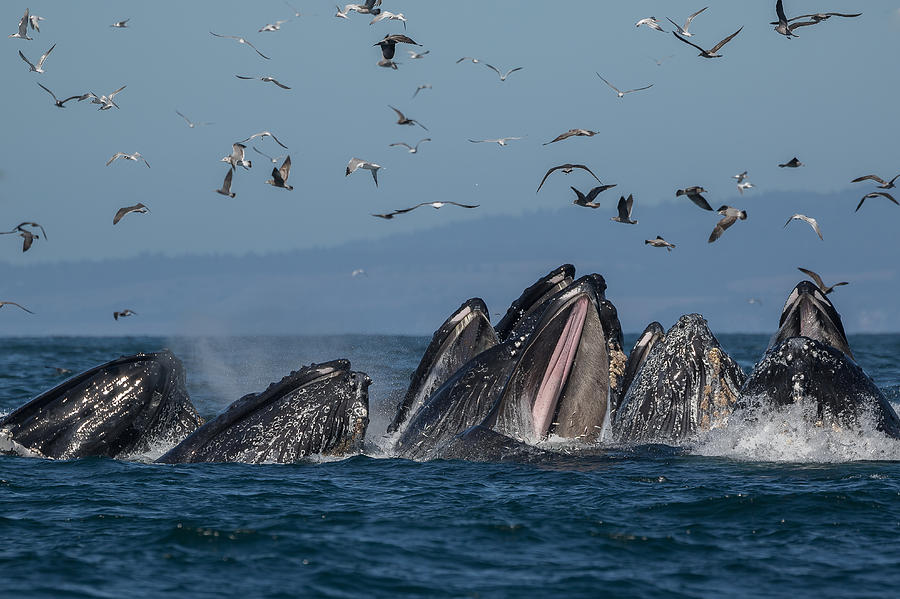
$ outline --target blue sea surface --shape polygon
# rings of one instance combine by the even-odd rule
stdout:
[[[591,457],[561,457],[558,462],[533,465],[440,461],[420,463],[391,458],[381,450],[382,434],[429,340],[416,337],[333,336],[329,337],[177,338],[4,338],[0,355],[0,412],[5,413],[64,380],[51,366],[80,371],[123,354],[169,348],[185,363],[190,397],[204,417],[216,414],[242,394],[258,391],[300,365],[344,356],[373,379],[367,455],[336,461],[288,465],[197,464],[168,466],[103,459],[54,461],[0,455],[0,596],[5,597],[582,597],[868,597],[892,595],[900,581],[900,443],[872,434],[806,430],[793,421],[716,437],[698,446],[679,449],[662,446],[612,447]],[[871,335],[850,338],[859,362],[894,404],[900,402],[900,335]],[[721,335],[722,346],[748,371],[766,349],[766,336]]]

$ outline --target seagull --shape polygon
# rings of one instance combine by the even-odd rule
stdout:
[[[504,147],[510,145],[506,142],[513,140],[519,140],[523,137],[501,137],[503,138],[477,140],[469,139],[467,140],[473,143],[497,143],[499,146]]]
[[[369,276],[368,275],[364,269],[356,269],[351,272],[351,277],[365,276]]]
[[[232,168],[227,171],[221,188],[214,190],[220,194],[233,198],[237,195],[233,192],[231,192],[231,188],[234,169]]]
[[[788,19],[784,18],[783,9],[779,13],[778,9],[781,4],[780,0],[776,4],[776,11],[780,20],[769,24],[781,26],[783,20],[789,23],[805,18],[812,19],[809,21],[789,25],[791,29],[802,26],[814,25],[826,20],[834,16],[849,18],[859,17],[863,13],[848,14],[831,12],[827,13],[817,13],[801,15]]]
[[[742,182],[737,184],[737,188],[739,191],[742,196],[744,191],[744,190],[749,189],[755,187],[752,183],[748,181],[747,181]]]
[[[402,34],[395,34],[391,35],[387,35],[380,41],[372,45],[375,46],[381,46],[381,50],[384,58],[389,60],[393,58],[395,53],[395,47],[397,43],[406,43],[416,45],[420,45],[410,38]]]
[[[398,20],[403,22],[404,29],[406,29],[406,19],[403,13],[394,13],[387,11],[382,11],[370,21],[370,25],[375,23],[384,19],[394,20]]]
[[[279,20],[272,24],[267,24],[257,31],[260,32],[272,32],[280,30],[280,26],[284,23],[289,22],[286,20]]]
[[[146,160],[140,153],[136,152],[132,154],[128,154],[121,152],[117,152],[107,161],[106,165],[108,166],[114,161],[120,158],[128,160],[135,161],[141,160],[145,163],[148,168],[150,168],[149,164]]]
[[[210,34],[217,37],[233,39],[252,48],[258,54],[265,59],[271,59],[262,53],[251,43],[244,38],[239,36],[225,35],[221,35],[210,31]]]
[[[269,76],[256,77],[252,76],[240,75],[234,75],[238,78],[244,80],[258,79],[264,82],[271,82],[283,89],[289,90],[291,88],[281,83],[274,78]]]
[[[464,204],[452,201],[436,201],[432,202],[422,202],[412,207],[393,211],[390,215],[372,215],[389,219],[397,215],[407,213],[424,206],[430,206],[436,209],[439,209],[447,205],[452,205],[463,208],[470,209],[479,207],[479,205],[472,205]]]
[[[820,239],[824,241],[823,237],[817,222],[816,219],[798,213],[789,218],[783,227],[786,227],[791,221],[795,220],[801,220],[809,224],[820,238]]]
[[[887,199],[896,204],[900,205],[894,197],[890,194],[886,192],[873,192],[865,195],[860,201],[855,211],[858,211],[862,206],[865,200],[868,199],[878,197],[883,197]]]
[[[348,176],[360,168],[365,169],[370,171],[377,187],[378,186],[377,175],[377,171],[382,167],[374,163],[357,158],[352,158],[347,165],[345,176]]]
[[[128,28],[127,23],[130,19],[131,18],[116,22],[115,23],[110,25],[110,27],[117,28]]]
[[[17,234],[23,238],[23,252],[27,251],[32,246],[34,239],[40,239],[40,236],[23,227],[36,227],[40,229],[46,241],[47,238],[46,233],[40,224],[32,222],[23,222],[16,226],[13,230],[5,232],[0,232],[0,234]]]
[[[509,70],[504,74],[501,73],[501,71],[492,65],[485,63],[485,66],[493,70],[497,73],[500,78],[501,82],[505,81],[509,75],[515,72],[523,69],[523,67],[516,67]]]
[[[457,65],[461,62],[468,60],[476,64],[480,62],[480,60],[476,58],[472,57],[464,56],[466,57],[459,58],[456,62]]]
[[[544,176],[535,193],[538,193],[543,184],[552,172],[559,170],[566,174],[571,173],[573,169],[581,169],[586,171],[589,173],[600,183],[599,179],[587,166],[580,164],[574,164],[568,163],[550,168]]]
[[[381,58],[375,65],[386,68],[390,68],[394,70],[398,70],[398,65],[403,63],[396,62],[392,60]]]
[[[254,151],[268,159],[271,163],[276,164],[286,156],[281,155],[274,157],[270,156],[264,153],[254,146],[253,147]]]
[[[185,120],[189,128],[194,128],[197,126],[210,125],[214,123],[208,122],[195,123],[188,119],[185,115],[181,113],[177,110],[174,111]]]
[[[422,58],[426,55],[430,53],[430,49],[420,53],[418,53],[412,50],[408,50],[407,52],[408,52],[410,59],[420,59]]]
[[[294,187],[286,183],[289,176],[289,172],[291,167],[291,160],[288,154],[280,168],[273,168],[272,175],[273,179],[266,180],[265,183],[281,188],[293,191]]]
[[[349,4],[345,7],[345,11],[352,10],[360,14],[369,14],[376,15],[380,13],[381,9],[374,7],[380,6],[382,2],[381,0],[366,0],[364,5],[354,4]]]
[[[397,124],[404,125],[411,125],[415,124],[418,125],[427,131],[427,128],[416,120],[408,118],[399,110],[394,107],[389,105],[390,108],[395,111],[398,117]]]
[[[610,185],[603,185],[592,188],[586,195],[571,185],[570,187],[578,197],[572,203],[576,205],[595,209],[600,207],[600,205],[593,202],[599,194],[611,188],[616,186],[616,184],[612,184]]]
[[[721,48],[741,32],[743,27],[742,27],[734,33],[725,38],[710,49],[706,50],[673,32],[673,35],[680,40],[701,51],[698,56],[706,58],[715,58],[723,56],[717,53]]]
[[[109,94],[109,96],[104,95],[98,96],[92,92],[90,92],[79,98],[79,102],[83,99],[91,98],[91,103],[101,105],[99,110],[107,110],[113,107],[119,108],[119,107],[112,98],[128,86],[123,85],[123,86]]]
[[[243,143],[251,140],[257,137],[271,137],[277,144],[286,149],[288,149],[288,147],[279,141],[277,137],[269,131],[266,130],[252,135],[245,139],[240,141],[239,143]]]
[[[32,29],[40,32],[39,24],[41,20],[42,21],[47,20],[43,17],[31,14],[29,18],[29,23]]]
[[[793,32],[793,28],[790,24],[784,12],[782,0],[777,0],[776,5],[776,12],[778,19],[775,29],[776,32],[785,36],[789,39],[797,36]]]
[[[670,23],[678,29],[678,33],[685,37],[692,37],[693,35],[688,30],[690,25],[695,17],[707,9],[709,7],[705,7],[687,17],[687,18],[683,27],[681,27],[677,24],[670,18],[667,17]]]
[[[6,305],[10,305],[15,306],[31,314],[34,314],[34,312],[15,302],[9,301],[0,301],[0,308],[1,308]]]
[[[149,212],[149,210],[143,203],[138,203],[137,205],[120,208],[116,213],[113,219],[113,224],[116,224],[126,215],[133,212],[143,214]]]
[[[121,317],[123,318],[128,316],[137,315],[137,313],[129,309],[125,309],[121,311],[114,311],[114,319],[117,320]]]
[[[244,159],[246,146],[240,143],[233,143],[232,147],[233,149],[232,154],[221,158],[221,161],[227,162],[231,165],[231,169],[234,170],[239,165],[246,169],[252,168],[252,162]]]
[[[604,78],[597,73],[594,73],[602,80],[611,88],[614,90],[619,98],[624,98],[625,94],[648,89],[654,85],[652,84],[647,86],[634,89],[630,89],[625,91],[621,91]]]
[[[409,153],[415,154],[418,150],[418,146],[423,142],[432,141],[431,138],[424,138],[417,142],[415,146],[411,146],[404,142],[398,142],[390,144],[389,143],[389,147],[399,146],[403,146],[407,148]]]
[[[762,305],[762,300],[758,298],[749,298],[747,301],[748,304],[753,304]]]
[[[629,194],[627,200],[624,196],[620,196],[617,206],[618,215],[609,219],[613,221],[625,224],[637,224],[638,220],[632,220],[631,217],[634,199],[632,194]]]
[[[697,206],[705,210],[712,211],[711,207],[705,198],[700,194],[709,192],[701,186],[692,186],[684,189],[678,189],[676,192],[676,197],[685,195]]]
[[[723,217],[716,225],[709,237],[708,243],[712,243],[721,237],[723,233],[739,219],[746,220],[747,216],[746,211],[739,210],[731,207],[722,205],[717,211]]]
[[[657,236],[657,238],[650,240],[645,240],[645,244],[648,244],[654,247],[665,247],[669,252],[676,247],[675,244],[670,243],[664,240],[661,236]]]
[[[591,137],[599,133],[598,131],[594,131],[583,129],[571,129],[559,135],[554,139],[541,145],[548,145],[556,142],[561,141],[573,136],[586,136]]]
[[[41,74],[45,72],[42,66],[44,62],[49,55],[54,49],[56,44],[54,43],[40,58],[36,66],[29,61],[21,51],[18,52],[19,56],[28,64],[30,68],[30,72],[35,72]]]
[[[412,98],[416,97],[416,96],[419,92],[420,91],[424,89],[432,89],[432,85],[430,84],[424,84],[417,86],[417,87],[412,97]]]
[[[662,28],[656,18],[651,16],[651,17],[641,19],[636,23],[636,27],[641,27],[639,26],[645,25],[649,27],[658,31],[665,32]]]
[[[59,100],[52,91],[47,88],[41,84],[37,83],[40,87],[46,91],[53,97],[55,106],[59,108],[65,108],[64,104],[69,101],[75,99],[84,99],[84,95],[78,95],[69,97],[63,100]]]
[[[348,12],[348,8],[350,5],[345,6],[345,7],[342,12],[341,6],[337,5],[336,4],[337,11],[334,16],[338,18],[349,19]]]
[[[18,25],[18,29],[17,33],[8,35],[9,38],[17,38],[25,40],[33,40],[33,38],[27,36],[27,33],[29,21],[29,10],[30,9],[26,8],[24,15],[20,20]]]
[[[804,165],[796,156],[787,162],[782,164],[778,164],[779,167],[784,168],[797,168]]]
[[[743,171],[743,172],[736,175],[732,176],[732,178],[736,179],[738,184],[742,183],[747,177],[748,175],[748,171]]]
[[[886,181],[878,176],[873,174],[859,177],[851,181],[853,183],[861,182],[867,180],[871,180],[879,183],[878,188],[883,189],[890,189],[895,187],[894,183],[900,175],[899,174],[889,181]]]
[[[798,269],[812,279],[823,293],[826,295],[830,294],[834,289],[836,287],[850,284],[847,282],[838,282],[831,286],[826,286],[820,276],[816,273],[810,270],[798,266]]]

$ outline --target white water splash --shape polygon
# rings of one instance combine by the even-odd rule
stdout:
[[[690,448],[690,454],[721,457],[749,461],[817,463],[837,463],[855,461],[900,461],[900,440],[892,439],[876,429],[872,415],[862,414],[859,427],[851,429],[815,424],[815,407],[809,402],[801,402],[786,407],[769,410],[752,418],[738,411],[731,415],[727,426],[704,433]]]

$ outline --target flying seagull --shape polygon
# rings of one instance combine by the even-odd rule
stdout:
[[[246,142],[258,137],[271,137],[277,144],[286,149],[288,149],[288,147],[278,140],[276,136],[269,131],[261,131],[263,132],[256,133],[243,140],[240,140],[240,144]]]
[[[573,169],[581,169],[586,171],[592,175],[596,179],[598,183],[602,183],[599,179],[587,166],[580,164],[574,164],[568,163],[561,165],[555,166],[549,169],[544,176],[536,191],[536,194],[538,192],[550,174],[557,170],[561,170],[565,174],[571,173]]]
[[[774,30],[778,33],[785,36],[789,39],[796,36],[793,32],[793,28],[790,24],[784,12],[782,0],[777,0],[776,5],[776,14],[779,20],[774,24],[776,25]]]
[[[375,7],[382,5],[382,0],[366,0],[364,5],[356,4],[349,4],[345,7],[345,11],[353,10],[360,14],[369,14],[376,15],[380,13],[381,9]]]
[[[823,237],[817,222],[815,219],[799,213],[794,215],[788,219],[784,226],[785,228],[792,220],[801,220],[809,224],[820,238],[820,239],[824,241]]]
[[[227,171],[221,188],[214,190],[219,194],[234,198],[236,195],[231,189],[233,174],[234,171],[233,168]]]
[[[616,186],[616,184],[612,184],[610,185],[604,185],[593,187],[586,195],[574,187],[570,186],[577,196],[575,200],[573,200],[573,204],[584,207],[596,209],[600,207],[600,205],[593,202],[599,194],[611,188]]]
[[[189,128],[194,128],[197,126],[210,125],[214,123],[209,122],[204,122],[194,123],[178,110],[174,111],[185,120]]]
[[[432,89],[432,85],[430,84],[424,84],[417,86],[417,87],[412,97],[412,98],[416,97],[416,96],[419,92],[420,91],[424,89]]]
[[[744,190],[745,190],[749,189],[754,187],[754,186],[751,182],[747,181],[743,181],[743,182],[737,184],[737,188],[742,196],[744,192]]]
[[[651,17],[641,19],[636,23],[636,27],[641,27],[639,26],[645,25],[649,27],[658,31],[665,32],[662,28],[656,18],[651,16]]]
[[[270,32],[279,31],[281,25],[288,22],[287,20],[279,20],[274,23],[267,24],[257,31],[260,32]]]
[[[347,165],[345,176],[348,176],[352,173],[361,168],[370,171],[377,187],[378,186],[377,175],[377,171],[382,167],[372,162],[371,162],[356,158],[352,158]]]
[[[710,49],[706,50],[673,32],[674,36],[685,43],[690,45],[701,51],[698,56],[706,58],[715,58],[723,56],[717,53],[721,48],[741,32],[743,27],[742,27],[735,32],[722,40]]]
[[[91,103],[100,105],[99,110],[107,110],[113,107],[120,108],[115,102],[113,98],[119,93],[125,89],[126,85],[123,86],[112,92],[108,96],[104,95],[98,96],[92,92],[86,94],[79,98],[79,102],[84,99],[91,98]]]
[[[899,174],[889,181],[886,181],[878,176],[874,174],[870,174],[865,176],[859,177],[851,181],[853,183],[861,182],[867,180],[871,180],[879,183],[878,188],[883,189],[890,189],[895,187],[894,183],[900,175]]]
[[[417,142],[415,146],[411,146],[404,142],[398,142],[390,144],[389,143],[389,147],[399,146],[403,146],[407,148],[409,153],[417,153],[419,145],[424,142],[431,141],[431,138],[424,138]]]
[[[705,210],[712,211],[712,208],[705,198],[700,194],[705,193],[709,193],[701,186],[693,186],[683,189],[678,189],[676,192],[676,197],[685,195],[697,206]]]
[[[417,120],[408,118],[399,110],[394,107],[389,105],[390,108],[395,111],[398,117],[397,124],[404,125],[411,125],[415,124],[421,127],[426,130],[428,129]]]
[[[32,14],[29,18],[29,23],[32,29],[40,32],[39,22],[47,20],[43,17]]]
[[[146,160],[140,153],[136,152],[129,154],[121,152],[117,152],[107,161],[106,165],[108,166],[114,161],[120,158],[128,160],[135,161],[142,160],[149,169],[150,167],[149,163]]]
[[[392,60],[381,58],[375,65],[385,68],[390,68],[394,70],[398,70],[398,65],[403,63],[396,62]]]
[[[512,73],[523,69],[523,67],[516,67],[509,70],[504,74],[498,69],[492,65],[485,63],[485,66],[493,70],[497,73],[500,78],[501,82],[505,81],[508,77]]]
[[[777,164],[781,168],[797,168],[804,165],[796,156],[787,162],[782,164]]]
[[[127,28],[127,22],[131,19],[129,18],[130,19],[126,19],[119,21],[118,21],[110,25],[110,27],[117,28]]]
[[[387,35],[380,41],[372,45],[375,46],[380,46],[384,58],[388,60],[393,59],[395,52],[395,47],[397,43],[406,43],[416,45],[421,45],[405,35],[399,34],[394,34],[392,35]]]
[[[630,93],[644,90],[648,89],[654,85],[652,84],[640,88],[630,89],[625,91],[621,91],[604,78],[597,73],[594,73],[602,80],[612,89],[614,90],[619,98],[623,98],[626,94]]]
[[[281,188],[289,190],[293,190],[294,188],[286,182],[289,176],[291,165],[291,160],[288,154],[280,168],[273,168],[272,175],[273,179],[266,180],[265,183]]]
[[[675,245],[664,240],[661,236],[657,236],[657,238],[650,240],[645,240],[645,244],[648,244],[654,247],[666,248],[666,250],[670,252],[673,248],[677,247]]]
[[[27,33],[29,21],[29,10],[30,9],[26,8],[24,15],[20,20],[18,25],[18,29],[17,33],[11,34],[7,36],[10,38],[17,38],[25,40],[33,40],[33,38],[27,36]]]
[[[149,212],[149,210],[145,205],[141,203],[135,204],[137,205],[120,208],[116,213],[113,219],[113,224],[116,224],[126,215],[133,212],[143,214]]]
[[[34,312],[15,302],[9,301],[0,301],[0,308],[1,308],[6,305],[10,305],[15,306],[31,314],[34,314]]]
[[[117,320],[121,317],[123,318],[128,316],[137,315],[137,313],[130,309],[126,309],[119,311],[114,311],[114,319]]]
[[[351,277],[366,276],[368,277],[368,275],[364,269],[354,269],[351,273]]]
[[[567,139],[573,136],[586,136],[591,137],[599,133],[598,131],[594,131],[583,129],[571,129],[559,135],[554,139],[541,145],[548,145],[560,141]]]
[[[370,25],[382,20],[386,19],[391,20],[398,20],[403,23],[404,31],[406,28],[406,19],[403,13],[394,13],[387,11],[382,11],[370,21]]]
[[[231,165],[231,169],[234,170],[239,165],[246,169],[252,168],[252,162],[244,159],[246,146],[240,143],[233,143],[232,147],[233,149],[232,154],[221,158],[221,161],[227,162]]]
[[[410,59],[420,59],[422,58],[426,55],[430,53],[430,49],[420,53],[418,53],[412,50],[408,50],[407,52],[408,52]]]
[[[350,4],[346,6],[342,11],[340,5],[336,5],[337,11],[334,16],[338,18],[349,19],[348,13]]]
[[[732,176],[732,178],[736,179],[738,184],[742,183],[747,177],[748,175],[748,171],[743,171],[743,172],[736,175]]]
[[[523,137],[501,137],[503,138],[477,140],[469,139],[467,140],[473,143],[497,143],[499,146],[504,147],[510,145],[506,142],[513,140],[519,140]]]
[[[452,205],[463,208],[470,209],[479,207],[479,205],[472,205],[464,204],[452,201],[435,201],[433,202],[423,202],[409,208],[396,210],[391,213],[385,214],[373,214],[373,216],[386,219],[390,219],[397,215],[407,213],[424,206],[430,206],[436,209],[439,209],[447,205]]]
[[[627,199],[621,195],[617,205],[617,216],[611,218],[610,220],[625,224],[637,224],[638,220],[632,220],[631,217],[634,199],[632,194],[629,194]]]
[[[873,192],[865,195],[860,201],[855,211],[859,211],[866,199],[878,197],[883,197],[898,205],[900,205],[894,197],[890,194],[886,192]]]
[[[225,35],[221,35],[210,31],[210,34],[217,37],[224,38],[233,39],[252,48],[258,54],[265,59],[271,59],[262,53],[251,43],[244,38],[239,36]]]
[[[254,151],[268,159],[271,163],[276,164],[286,156],[281,155],[274,157],[270,156],[264,153],[254,146],[253,147]]]
[[[670,23],[678,29],[678,33],[685,37],[692,37],[693,35],[688,30],[694,18],[701,13],[705,11],[709,7],[705,7],[688,16],[683,27],[680,26],[671,19],[667,17]]]
[[[480,60],[476,58],[472,57],[465,56],[460,58],[456,61],[456,64],[460,64],[459,63],[467,60],[472,62],[476,64],[480,62]]]
[[[265,82],[269,82],[273,83],[279,87],[288,90],[292,88],[283,84],[274,78],[270,76],[263,76],[259,77],[242,75],[235,75],[238,79],[247,80],[257,79]]]
[[[716,211],[723,217],[715,226],[708,239],[708,243],[713,243],[722,236],[724,232],[738,220],[746,220],[747,216],[746,211],[739,210],[728,206],[722,206]]]
[[[59,100],[52,91],[47,88],[40,83],[37,83],[40,87],[50,94],[53,97],[55,106],[59,108],[65,108],[64,104],[69,101],[75,99],[84,99],[84,95],[78,95],[69,97],[63,100]]]
[[[48,238],[43,228],[39,223],[31,222],[23,222],[10,231],[4,232],[0,232],[0,234],[17,234],[23,238],[23,252],[27,251],[32,246],[34,239],[40,239],[40,236],[25,228],[26,227],[30,227],[39,228],[45,240]]]
[[[36,66],[24,56],[21,50],[18,53],[22,60],[26,62],[29,66],[30,70],[29,72],[35,72],[41,74],[45,72],[42,65],[46,59],[54,49],[56,44],[55,43],[43,54],[42,54]]]
[[[838,282],[831,286],[826,286],[820,276],[813,271],[798,266],[798,269],[812,279],[823,293],[826,295],[831,293],[834,289],[836,287],[850,284],[847,282]]]

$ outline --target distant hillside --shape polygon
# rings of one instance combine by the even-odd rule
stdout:
[[[852,212],[860,193],[855,190],[829,195],[748,194],[730,201],[749,212],[749,219],[736,224],[714,245],[705,241],[719,216],[699,209],[683,198],[644,209],[638,199],[634,215],[641,223],[631,226],[610,222],[618,194],[600,198],[609,208],[591,210],[565,205],[554,211],[535,212],[516,217],[488,217],[379,240],[275,255],[162,257],[149,255],[132,259],[20,266],[0,265],[0,299],[20,302],[38,313],[32,316],[7,306],[0,313],[0,335],[130,334],[373,333],[429,334],[466,298],[480,295],[494,312],[502,313],[521,290],[556,265],[571,261],[581,274],[595,271],[604,275],[626,331],[639,331],[652,319],[669,326],[682,312],[704,313],[715,332],[772,332],[788,291],[802,276],[795,267],[804,266],[820,272],[827,281],[850,280],[832,296],[850,332],[889,332],[900,330],[897,306],[896,224],[900,221],[900,210],[887,202],[868,204],[858,213]],[[826,241],[822,242],[802,221],[782,227],[794,211],[817,217]],[[678,246],[672,253],[643,244],[658,233]],[[139,315],[114,323],[112,311],[130,307]],[[365,275],[350,276],[355,269],[365,269]],[[750,297],[761,299],[762,305],[747,303]],[[440,223],[440,212],[427,215]]]

